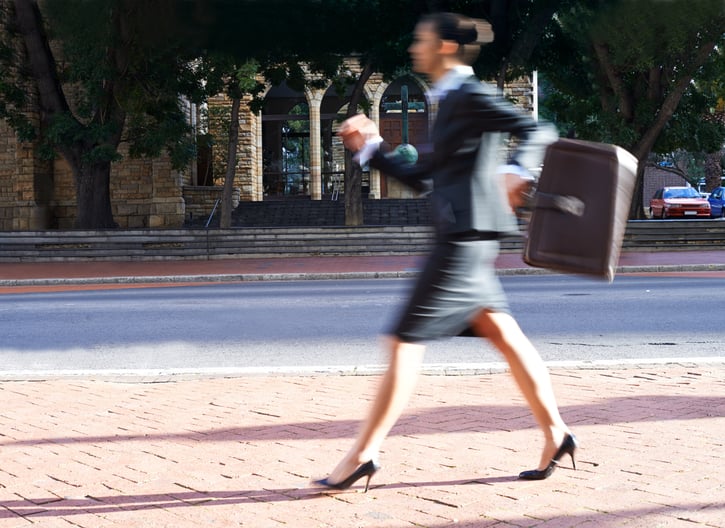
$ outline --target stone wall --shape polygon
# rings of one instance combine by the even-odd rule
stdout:
[[[183,224],[185,216],[185,206],[182,194],[182,186],[190,183],[189,171],[181,173],[173,169],[170,159],[166,154],[154,159],[132,159],[127,156],[127,146],[122,144],[119,150],[124,159],[112,164],[110,183],[111,201],[114,218],[120,228],[142,228],[179,227]],[[76,215],[76,196],[75,185],[70,167],[62,158],[55,158],[52,167],[52,173],[54,184],[54,193],[49,205],[52,217],[51,227],[62,229],[72,229]]]
[[[0,120],[0,230],[28,230],[45,228],[50,222],[50,202],[52,194],[52,179],[49,175],[50,171],[50,163],[39,158],[33,144],[20,142],[13,130]]]
[[[240,188],[240,200],[245,201],[261,201],[263,196],[261,172],[262,168],[261,161],[261,118],[249,109],[250,96],[246,96],[241,100],[239,122],[239,132],[234,181],[234,186]],[[224,93],[210,99],[208,105],[211,110],[208,124],[210,133],[218,139],[213,149],[214,177],[215,185],[223,185],[227,166],[228,148],[228,119],[222,119],[219,112],[231,112],[232,101]]]
[[[186,220],[190,223],[194,223],[201,219],[206,220],[211,215],[218,200],[220,201],[215,212],[218,215],[221,211],[221,201],[223,193],[223,186],[183,186],[183,199],[185,204]],[[240,202],[240,189],[236,186],[233,190],[232,203],[233,209],[236,209]]]
[[[63,158],[58,157],[51,161],[40,159],[38,144],[20,142],[15,133],[4,121],[0,120],[0,230],[38,230],[51,228],[68,229],[73,227],[76,215],[76,190],[72,171]],[[129,159],[127,145],[123,144],[118,148],[123,160],[112,164],[110,180],[112,211],[116,222],[123,228],[162,227],[178,227],[183,225],[185,214],[182,187],[190,183],[191,169],[180,172],[173,169],[169,156],[164,154],[154,159]]]
[[[533,96],[532,81],[527,75],[506,85],[504,89],[504,96],[517,106],[528,112],[533,112]]]
[[[13,219],[16,215],[15,208],[19,200],[14,185],[16,179],[17,165],[16,160],[18,144],[15,136],[4,121],[0,120],[0,230],[13,230]]]

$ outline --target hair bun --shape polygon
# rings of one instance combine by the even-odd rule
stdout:
[[[478,32],[474,23],[464,23],[462,22],[459,29],[459,33],[457,41],[459,45],[463,45],[472,43],[477,41],[478,36]]]
[[[423,16],[421,21],[433,24],[435,29],[442,40],[454,41],[461,46],[472,44],[484,44],[494,41],[494,36],[491,24],[482,19],[475,19],[453,13],[441,12]]]

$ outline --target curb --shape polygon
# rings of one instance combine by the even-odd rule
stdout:
[[[417,276],[419,272],[411,270],[401,271],[355,272],[323,272],[244,274],[211,274],[189,275],[135,276],[62,278],[6,279],[0,280],[0,287],[52,286],[57,285],[129,284],[168,283],[191,283],[281,281],[369,279],[386,279],[409,278]],[[624,266],[617,268],[617,273],[689,272],[725,271],[725,264],[692,264],[688,265],[668,265]],[[528,267],[497,269],[497,275],[504,276],[558,274],[562,273],[540,268]]]
[[[0,371],[0,382],[31,382],[64,379],[94,379],[125,383],[165,383],[204,379],[227,378],[238,378],[256,376],[277,376],[300,377],[331,376],[376,376],[384,373],[387,365],[378,365],[294,366],[282,367],[241,367],[177,369],[140,369],[32,370]],[[593,370],[632,369],[641,370],[657,367],[669,367],[696,368],[706,366],[725,366],[725,357],[673,358],[631,359],[582,361],[546,361],[546,365],[551,372],[559,370]],[[445,376],[482,376],[508,372],[508,365],[504,362],[476,363],[440,363],[422,364],[420,375]]]
[[[399,278],[406,278],[415,276],[419,272],[413,271],[400,271],[398,272],[341,272],[319,273],[276,273],[254,274],[217,274],[150,276],[130,276],[75,278],[55,278],[21,279],[0,280],[0,287],[25,286],[78,285],[101,284],[128,284],[224,282],[286,281],[309,280]]]

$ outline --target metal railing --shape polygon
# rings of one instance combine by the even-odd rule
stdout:
[[[219,204],[221,200],[219,197],[215,202],[214,206],[205,224],[205,228],[208,228],[211,222]]]

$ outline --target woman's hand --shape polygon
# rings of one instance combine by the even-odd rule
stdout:
[[[511,173],[504,173],[503,179],[509,205],[514,212],[518,208],[523,206],[527,203],[533,183],[531,180],[524,178],[517,174]]]
[[[357,152],[365,145],[366,141],[379,137],[379,132],[375,123],[363,114],[359,114],[348,119],[341,124],[338,133],[342,140],[345,147],[353,152]]]

